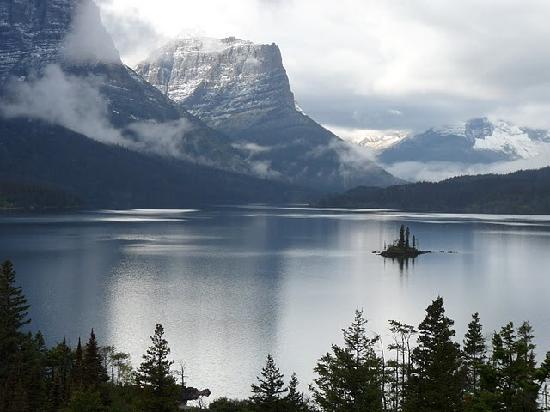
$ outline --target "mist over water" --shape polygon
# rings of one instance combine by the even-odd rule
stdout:
[[[101,211],[59,215],[26,216],[16,215],[0,217],[0,257],[14,260],[19,282],[32,305],[33,328],[42,330],[49,345],[65,337],[74,346],[79,336],[86,337],[94,326],[101,344],[111,344],[130,354],[137,365],[157,322],[163,323],[175,362],[184,361],[190,385],[211,388],[214,396],[244,397],[270,351],[287,376],[295,370],[304,387],[312,381],[314,362],[342,337],[340,330],[351,322],[355,308],[364,308],[371,331],[382,334],[384,346],[388,344],[387,320],[394,319],[418,325],[426,307],[438,294],[444,297],[449,316],[456,320],[457,338],[461,341],[471,313],[479,310],[486,334],[510,321],[530,320],[534,326],[540,353],[550,349],[550,314],[548,310],[550,230],[550,217],[417,214],[377,211],[316,210],[303,208],[232,207],[203,210],[165,210]],[[422,256],[401,270],[398,264],[371,253],[396,237],[400,225],[405,223],[420,240],[420,248],[443,252]]]

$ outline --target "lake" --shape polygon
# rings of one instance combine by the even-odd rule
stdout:
[[[287,377],[295,370],[305,389],[312,380],[315,361],[335,343],[341,343],[341,330],[352,321],[355,308],[364,308],[371,332],[383,334],[383,343],[388,345],[387,320],[394,319],[418,325],[426,307],[438,294],[444,297],[448,315],[456,321],[457,339],[461,340],[472,312],[479,311],[487,334],[509,321],[530,320],[535,329],[540,354],[550,348],[550,216],[510,216],[421,214],[380,211],[319,210],[296,207],[245,206],[192,210],[150,210],[102,211],[45,215],[5,215],[0,218],[0,258],[12,258],[18,274],[18,280],[32,306],[33,330],[41,329],[50,345],[66,337],[73,346],[80,335],[86,341],[92,326],[102,344],[111,344],[130,354],[137,365],[157,322],[163,323],[176,365],[183,361],[189,385],[212,389],[213,396],[245,397],[270,352]],[[438,252],[421,256],[406,267],[371,253],[397,237],[400,224],[407,224],[419,239],[421,248]]]

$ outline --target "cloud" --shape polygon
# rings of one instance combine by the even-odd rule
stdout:
[[[497,110],[517,113],[518,123],[528,125],[532,120],[550,129],[550,74],[550,56],[546,46],[550,37],[550,27],[546,18],[550,13],[550,2],[543,0],[438,0],[419,0],[414,2],[367,0],[308,0],[292,1],[241,0],[235,3],[222,0],[155,0],[112,0],[101,6],[117,45],[128,41],[115,22],[128,16],[146,23],[149,33],[157,32],[159,36],[170,37],[190,31],[221,38],[232,35],[263,43],[275,42],[280,46],[294,91],[304,110],[318,121],[346,127],[369,129],[411,129],[417,131],[452,121],[494,114]],[[136,63],[137,53],[129,53],[122,56],[132,64]],[[520,108],[537,106],[538,110],[525,112]]]
[[[65,38],[62,46],[63,56],[67,61],[74,63],[102,62],[105,63],[120,63],[120,57],[111,37],[105,29],[101,21],[100,13],[99,9],[93,1],[83,1],[78,4],[72,24],[71,30]]]
[[[108,105],[96,86],[93,78],[80,78],[66,75],[58,65],[50,65],[45,68],[42,76],[31,78],[26,81],[15,81],[9,84],[5,99],[0,105],[0,111],[4,117],[28,117],[43,120],[55,124],[61,125],[69,129],[105,143],[122,143],[123,139],[119,132],[113,129],[108,119]]]
[[[420,181],[438,181],[457,176],[496,173],[501,174],[514,172],[519,170],[539,168],[550,165],[550,144],[539,145],[539,155],[528,159],[521,159],[513,161],[506,161],[489,164],[475,164],[471,165],[452,162],[401,162],[390,165],[385,165],[386,170],[398,177],[411,182]]]
[[[131,142],[132,147],[141,151],[156,153],[160,155],[182,157],[192,160],[186,156],[182,146],[184,134],[192,130],[192,126],[186,119],[182,118],[177,120],[160,123],[151,120],[136,122],[131,124],[126,127],[125,132],[130,132],[129,135],[136,137],[136,141]]]
[[[236,149],[246,152],[251,155],[255,155],[268,152],[272,150],[274,148],[267,146],[263,146],[253,142],[236,142],[231,145]]]
[[[184,147],[185,134],[193,128],[185,118],[162,123],[151,121],[137,121],[119,130],[111,124],[108,102],[99,91],[101,79],[94,77],[81,77],[68,75],[57,65],[49,65],[44,70],[42,75],[22,81],[14,81],[8,85],[6,94],[0,104],[0,114],[7,118],[23,117],[37,119],[59,125],[103,143],[120,145],[134,150],[182,159],[199,161],[201,159],[189,157]]]

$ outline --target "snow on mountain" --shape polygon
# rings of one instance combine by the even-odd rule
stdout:
[[[374,151],[382,151],[398,143],[407,137],[411,133],[406,130],[391,130],[357,129],[341,127],[337,126],[325,125],[325,127],[333,132],[344,140],[359,146],[371,149]]]
[[[195,38],[174,40],[154,53],[147,61],[138,65],[136,71],[171,99],[180,104],[213,127],[223,127],[224,131],[234,131],[249,127],[260,121],[272,111],[281,109],[295,110],[295,102],[282,61],[281,53],[276,45],[255,44],[249,41],[229,37],[225,39]]]
[[[550,144],[549,132],[517,126],[502,120],[490,120],[486,118],[479,118],[463,122],[458,122],[444,126],[430,129],[422,133],[408,137],[397,144],[383,150],[379,157],[384,163],[408,162],[417,161],[436,161],[459,162],[467,164],[480,163],[489,163],[532,158],[540,154],[541,145]]]
[[[262,147],[262,151],[252,150],[246,152],[249,160],[271,175],[280,177],[300,185],[311,186],[325,190],[340,190],[362,184],[375,185],[385,185],[399,182],[371,161],[364,150],[342,140],[303,113],[296,103],[278,46],[274,44],[258,44],[230,37],[225,39],[193,38],[175,40],[153,53],[148,59],[137,66],[136,71],[164,94],[213,128],[227,135],[233,142],[235,148]]]

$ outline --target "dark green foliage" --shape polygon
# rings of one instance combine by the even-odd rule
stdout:
[[[7,363],[3,363],[3,367],[0,366],[0,377],[5,375],[6,372],[4,368],[9,365],[9,359],[16,351],[23,337],[21,330],[22,326],[29,324],[28,311],[29,307],[20,287],[15,286],[15,272],[13,265],[10,261],[5,261],[2,265],[0,275],[0,358],[8,361]]]
[[[137,385],[143,390],[142,401],[142,407],[144,411],[158,412],[173,411],[177,409],[177,388],[175,380],[171,374],[170,369],[173,362],[167,359],[170,352],[167,341],[164,337],[164,330],[161,324],[156,324],[155,333],[151,338],[152,344],[148,349],[138,370],[136,376]]]
[[[210,403],[208,410],[218,412],[253,412],[254,410],[252,406],[249,401],[235,400],[224,398],[220,398]]]
[[[96,390],[100,385],[108,380],[107,374],[102,362],[102,360],[94,331],[92,328],[89,340],[85,348],[82,367],[82,378],[83,386],[88,389]]]
[[[277,411],[282,410],[283,406],[282,396],[287,390],[284,386],[284,375],[280,372],[275,363],[272,356],[268,354],[265,367],[262,368],[261,375],[257,378],[258,382],[252,385],[252,392],[253,394],[250,400],[255,409],[261,411]]]
[[[309,411],[308,403],[305,399],[304,394],[298,390],[299,382],[295,373],[293,373],[289,382],[288,388],[288,392],[284,399],[284,403],[287,411],[292,412],[305,412]]]
[[[424,320],[419,326],[418,346],[413,350],[414,369],[407,384],[404,406],[404,410],[417,412],[428,411],[458,411],[462,409],[463,380],[461,370],[459,345],[451,340],[455,333],[452,327],[455,322],[445,316],[442,297],[438,297],[426,310],[426,316]]]
[[[467,395],[474,396],[479,393],[480,387],[480,374],[486,359],[486,342],[483,335],[482,326],[480,322],[479,314],[475,313],[472,317],[472,321],[469,323],[467,332],[465,336],[463,350],[463,359],[466,382],[465,389]]]
[[[379,342],[379,337],[369,338],[366,332],[367,321],[364,317],[362,311],[356,311],[355,318],[349,329],[343,330],[345,343],[343,347],[333,345],[332,353],[328,353],[319,360],[314,370],[318,376],[311,387],[314,400],[322,410],[331,411],[381,411],[383,404],[382,381],[382,359],[375,353],[375,345]]]
[[[68,405],[63,412],[104,412],[108,410],[103,403],[100,393],[96,391],[88,390],[83,391],[78,391],[74,393]]]
[[[55,187],[45,184],[39,184],[17,181],[0,181],[0,209],[16,209],[29,210],[58,209],[77,208],[80,204],[79,199],[70,193]]]
[[[317,206],[326,207],[373,208],[387,208],[412,211],[429,212],[524,214],[550,214],[550,166],[537,170],[531,170],[521,171],[505,175],[487,175],[467,176],[454,178],[435,183],[424,182],[383,188],[369,187],[358,187],[342,194],[324,199],[317,203]]]
[[[481,398],[488,405],[493,408],[516,411],[538,411],[537,398],[542,385],[547,377],[541,371],[544,367],[544,363],[539,370],[536,366],[532,329],[526,321],[516,330],[513,324],[509,323],[501,329],[499,333],[495,333],[492,340],[492,355],[482,380],[482,388]]]
[[[0,271],[0,397],[0,410],[7,412],[28,410],[32,405],[29,392],[30,388],[34,384],[28,380],[34,381],[34,373],[29,374],[27,368],[35,371],[37,360],[35,353],[37,343],[31,336],[23,333],[22,327],[30,323],[28,316],[29,307],[20,287],[15,284],[15,271],[10,261],[5,261],[2,265]]]

